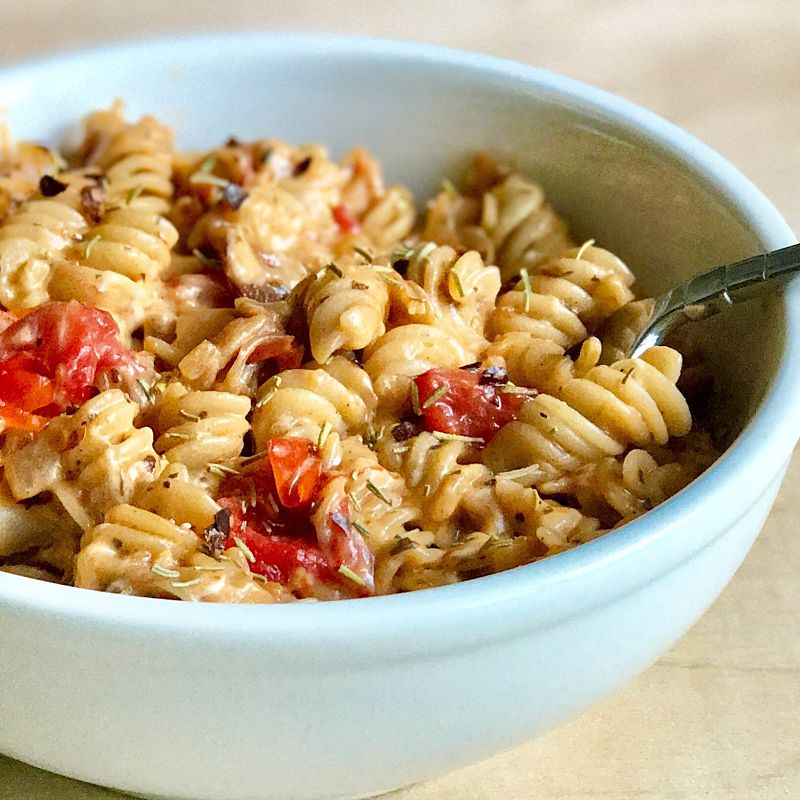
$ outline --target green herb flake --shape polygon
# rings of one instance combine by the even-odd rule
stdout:
[[[364,259],[368,264],[372,264],[374,259],[373,254],[366,250],[360,247],[355,246],[353,251]]]
[[[197,571],[205,572],[220,571],[225,570],[225,564],[215,564],[213,565],[199,565],[192,567]]]
[[[132,189],[129,193],[126,199],[126,204],[129,205],[133,203],[142,193],[144,189],[144,185],[140,184]]]
[[[245,466],[253,463],[260,460],[266,456],[266,451],[262,451],[252,455],[240,458],[239,463],[240,466]]]
[[[500,393],[519,394],[527,394],[533,396],[537,395],[537,390],[531,388],[519,386],[509,382],[499,388]]]
[[[456,270],[452,270],[450,273],[450,277],[452,278],[456,291],[457,297],[456,299],[463,299],[466,295],[460,276]]]
[[[540,468],[538,464],[532,464],[521,468],[496,473],[495,477],[515,481],[519,480],[523,482],[527,480],[534,480],[539,476]]]
[[[484,444],[485,440],[480,437],[473,437],[456,434],[454,434],[438,431],[433,431],[432,435],[441,441],[454,441],[478,444]]]
[[[193,579],[184,581],[175,581],[171,582],[171,586],[175,588],[185,588],[197,585],[201,583],[202,579],[199,577]]]
[[[180,578],[180,572],[176,570],[169,569],[158,564],[156,564],[151,567],[151,572],[161,577],[168,578]]]
[[[412,408],[414,412],[417,416],[421,416],[422,410],[420,403],[419,390],[415,381],[414,382],[413,378],[410,387],[410,391],[412,404]]]
[[[152,393],[152,388],[145,383],[142,379],[138,378],[135,380],[140,387],[147,401],[151,404],[155,401]]]
[[[530,307],[532,290],[530,276],[526,268],[521,268],[520,274],[524,289],[525,296],[524,301],[524,310],[526,314],[530,312]]]
[[[348,492],[348,497],[356,510],[361,510],[361,504],[352,492]]]
[[[365,584],[362,578],[357,575],[354,571],[345,565],[341,565],[338,570],[338,573],[352,582],[359,586],[364,586]]]
[[[250,563],[254,563],[256,559],[249,547],[238,537],[234,535],[233,539],[236,546],[241,550],[245,557]]]
[[[436,250],[437,246],[434,242],[428,242],[419,249],[414,256],[414,260],[417,265],[421,265],[429,259],[434,250]]]
[[[97,242],[101,240],[101,236],[99,234],[94,236],[86,242],[84,249],[84,256],[88,259]]]
[[[322,449],[326,442],[333,428],[329,421],[325,420],[322,425],[320,429],[317,441],[317,448]]]
[[[635,367],[631,367],[624,375],[623,380],[622,378],[621,384],[624,385],[635,371]]]
[[[221,262],[208,256],[199,249],[195,248],[192,253],[204,267],[211,269],[219,269]]]
[[[366,482],[366,488],[376,497],[383,502],[390,506],[391,506],[391,502],[386,497],[383,493],[375,484],[368,480]]]
[[[366,538],[370,538],[370,533],[368,529],[364,525],[357,521],[352,521],[352,526],[360,533]]]
[[[434,391],[425,401],[422,405],[422,409],[425,410],[443,398],[446,393],[450,390],[450,384],[445,382]]]
[[[201,417],[195,414],[185,410],[181,409],[179,412],[180,416],[181,416],[188,420],[195,422],[199,422],[201,419]]]
[[[259,409],[268,403],[276,393],[282,383],[282,379],[280,375],[275,375],[265,386],[271,383],[264,396],[257,401],[255,405],[255,409]]]
[[[216,175],[197,172],[190,176],[189,180],[192,185],[208,185],[225,189],[229,185],[229,181]]]
[[[577,252],[575,258],[577,260],[581,260],[584,254],[587,249],[595,244],[595,239],[589,239],[583,243]]]
[[[390,258],[392,262],[399,260],[409,260],[414,254],[414,248],[406,244],[399,244],[392,252]]]
[[[341,269],[334,263],[330,261],[330,263],[326,265],[323,269],[323,271],[329,271],[334,273],[338,278],[342,278],[344,275]]]
[[[191,434],[179,431],[169,430],[163,435],[167,437],[187,441],[196,438]]]
[[[211,462],[207,465],[210,472],[221,475],[238,475],[239,473],[237,469],[220,463]]]

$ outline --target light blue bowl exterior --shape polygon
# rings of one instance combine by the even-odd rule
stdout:
[[[462,584],[404,595],[317,605],[305,604],[265,608],[194,605],[98,594],[0,574],[0,752],[71,776],[151,796],[199,798],[312,798],[364,796],[436,775],[504,749],[554,725],[624,684],[665,651],[707,608],[740,564],[768,513],[800,429],[800,369],[790,355],[799,346],[800,302],[795,284],[784,295],[782,356],[759,410],[731,448],[707,473],[672,499],[612,535],[532,565]],[[124,82],[136,62],[167,73],[173,63],[189,71],[208,52],[226,75],[228,63],[303,64],[303,56],[359,66],[376,63],[400,76],[414,71],[479,84],[519,102],[558,106],[588,125],[607,126],[676,164],[736,216],[764,250],[790,244],[796,239],[777,211],[745,177],[702,143],[658,117],[612,95],[538,69],[483,56],[400,42],[286,34],[206,37],[122,45],[49,59],[0,72],[0,104],[8,108],[11,125],[46,136],[71,119],[68,102],[30,102],[29,97],[56,96],[83,82],[92,106],[92,83]],[[216,103],[226,94],[222,83],[207,88]],[[203,130],[202,139],[213,142],[225,134]],[[236,133],[236,114],[226,115]]]

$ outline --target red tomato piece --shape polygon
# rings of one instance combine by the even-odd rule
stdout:
[[[237,546],[236,538],[242,542],[253,556],[253,561],[249,563],[250,570],[264,576],[269,580],[285,585],[289,583],[295,570],[302,568],[318,580],[328,583],[336,583],[336,578],[321,550],[313,543],[297,538],[272,533],[270,526],[258,518],[255,509],[249,509],[243,514],[240,500],[232,498],[221,498],[217,501],[224,508],[228,508],[231,513],[230,530],[224,545],[225,549]]]
[[[350,208],[345,203],[332,208],[332,214],[342,233],[347,234],[351,234],[358,233],[361,229],[361,224]]]
[[[48,420],[46,417],[33,414],[8,405],[0,401],[0,433],[7,428],[13,428],[29,432],[37,432],[43,429]]]
[[[19,354],[4,362],[0,362],[0,402],[13,406],[25,412],[33,412],[48,406],[53,400],[54,390],[52,380],[36,372],[36,362],[28,356]]]
[[[325,514],[322,519],[317,519],[317,536],[320,547],[332,567],[338,570],[344,567],[350,570],[362,583],[362,594],[374,594],[374,556],[362,536],[351,524],[349,504],[348,497],[343,497],[335,511]]]
[[[256,346],[247,358],[247,363],[254,363],[266,360],[275,357],[279,370],[298,368],[302,362],[303,348],[296,340],[294,336],[284,335],[269,339]]]
[[[517,416],[522,405],[527,398],[523,395],[501,391],[502,386],[494,383],[481,383],[482,372],[462,369],[434,368],[415,378],[424,428],[429,431],[437,431],[445,433],[478,438],[487,443],[498,430]]]
[[[24,371],[52,380],[53,394],[47,405],[49,416],[59,414],[69,406],[81,403],[90,397],[98,374],[111,369],[128,370],[135,374],[143,371],[135,353],[122,346],[117,325],[109,314],[96,308],[70,301],[66,302],[50,302],[35,309],[0,332],[0,364],[10,371],[12,364],[21,365],[20,357],[25,357]],[[32,380],[30,376],[18,378],[23,384]],[[43,391],[44,383],[38,386]]]
[[[272,471],[279,501],[285,508],[296,510],[308,508],[316,495],[322,473],[322,463],[316,446],[307,439],[284,437],[271,439],[267,446],[267,454]]]

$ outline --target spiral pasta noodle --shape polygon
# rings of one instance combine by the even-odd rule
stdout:
[[[123,205],[154,214],[163,214],[170,210],[173,188],[171,179],[172,167],[173,134],[170,129],[148,115],[134,124],[125,123],[119,109],[108,112],[100,112],[86,121],[87,142],[92,147],[86,162],[102,169],[107,181],[107,202],[111,205]]]
[[[523,268],[531,268],[552,257],[560,254],[571,246],[566,225],[546,202],[544,193],[539,185],[515,173],[484,194],[480,225],[487,234],[493,244],[493,260],[500,268],[503,279],[507,280]]]
[[[192,391],[176,381],[168,385],[156,402],[153,429],[158,435],[154,445],[155,450],[169,461],[183,464],[194,474],[203,474],[207,471],[210,464],[239,457],[244,445],[244,437],[250,428],[247,418],[251,405],[249,397],[218,391]]]
[[[431,314],[426,318],[416,314],[420,322],[436,322],[451,331],[468,346],[479,349],[485,346],[484,336],[487,319],[494,309],[497,295],[500,289],[500,278],[498,268],[485,264],[477,251],[468,251],[460,255],[449,246],[438,247],[429,243],[417,247],[409,254],[406,278],[420,286],[425,293],[420,310],[430,308]]]
[[[86,219],[73,205],[58,197],[49,198],[39,197],[27,201],[8,219],[0,227],[0,304],[9,309],[21,309],[34,307],[48,300],[48,284],[52,266],[72,244],[76,236],[84,232],[89,227]]]
[[[538,395],[524,405],[518,419],[503,428],[485,451],[485,461],[495,470],[502,471],[531,465],[535,468],[537,484],[544,484],[589,463],[622,453],[628,445],[666,444],[670,436],[684,436],[691,428],[691,416],[686,401],[675,385],[680,371],[680,355],[668,347],[655,347],[644,353],[641,358],[620,361],[610,366],[595,366],[582,377],[568,380],[562,388],[561,399],[544,394]]]
[[[127,500],[141,483],[151,482],[159,459],[152,446],[153,434],[149,428],[136,428],[133,423],[140,409],[120,389],[109,389],[88,401],[72,416],[59,417],[48,426],[41,436],[22,448],[6,455],[4,459],[4,475],[16,500],[25,500],[46,491],[52,491],[73,519],[84,529],[98,521],[102,514],[102,509]]]
[[[270,439],[282,436],[294,436],[317,442],[324,427],[341,437],[350,433],[360,433],[364,431],[378,403],[369,375],[361,368],[339,355],[322,367],[291,370],[282,373],[261,387],[252,418],[253,435],[260,448]]]
[[[386,285],[370,264],[338,262],[325,268],[309,283],[304,296],[304,306],[308,321],[311,352],[317,363],[323,363],[339,350],[359,350],[368,346],[384,333],[389,301]]]

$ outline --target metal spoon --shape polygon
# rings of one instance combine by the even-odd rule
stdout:
[[[719,266],[652,298],[632,302],[624,306],[609,319],[601,335],[603,346],[601,363],[608,364],[621,359],[636,357],[649,348],[659,344],[671,333],[685,323],[707,318],[723,311],[737,303],[774,292],[776,287],[800,271],[800,243],[784,248],[755,256],[735,263]]]

